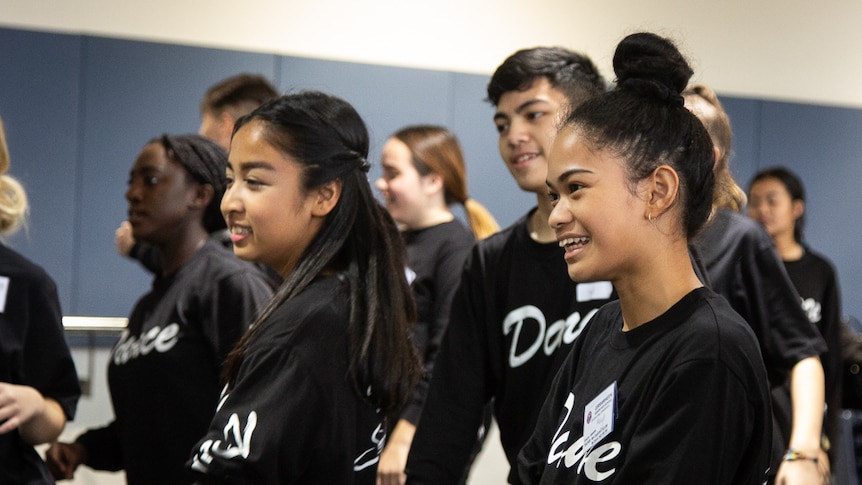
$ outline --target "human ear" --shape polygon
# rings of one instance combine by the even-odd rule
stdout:
[[[657,218],[670,209],[674,204],[677,198],[679,189],[679,178],[677,173],[674,169],[667,165],[661,165],[655,169],[652,173],[646,180],[646,200],[647,204],[645,217],[649,219],[653,219]]]
[[[191,201],[189,205],[189,209],[202,209],[206,208],[213,198],[215,194],[214,188],[208,184],[196,184],[193,192]]]
[[[798,220],[804,214],[805,206],[804,201],[797,199],[792,201],[792,215],[794,220]]]
[[[341,194],[343,185],[341,179],[336,179],[325,183],[314,190],[314,198],[311,212],[313,216],[319,217],[323,217],[329,214],[338,202]]]
[[[428,192],[432,194],[443,191],[444,187],[443,179],[441,175],[435,172],[428,173],[430,174],[422,176],[423,184],[426,188]]]

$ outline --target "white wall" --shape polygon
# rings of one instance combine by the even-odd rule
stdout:
[[[610,77],[610,61],[614,45],[624,34],[649,29],[678,40],[696,67],[696,80],[708,83],[724,94],[862,108],[862,91],[857,83],[862,76],[862,29],[857,27],[862,17],[862,3],[858,0],[728,0],[724,1],[636,0],[434,0],[242,0],[154,0],[134,3],[105,0],[0,0],[0,25],[12,27],[258,51],[299,56],[476,73],[490,73],[508,54],[521,47],[557,44],[587,52]]]

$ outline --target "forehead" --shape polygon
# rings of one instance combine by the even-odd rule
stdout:
[[[594,173],[610,169],[615,170],[622,167],[622,162],[616,155],[609,151],[596,148],[576,127],[566,126],[559,131],[554,141],[549,156],[548,179],[552,184],[560,174],[572,171],[588,171]]]
[[[784,193],[789,195],[789,192],[784,184],[779,180],[773,177],[767,177],[757,181],[752,184],[751,189],[752,192],[757,191],[768,193]]]
[[[154,169],[166,169],[169,165],[171,161],[167,156],[167,151],[161,143],[154,142],[146,145],[137,156],[133,166],[133,171],[149,170]]]
[[[410,148],[402,141],[396,138],[391,138],[387,140],[382,149],[382,163],[397,164],[412,162],[412,154]]]
[[[272,170],[279,171],[284,170],[299,171],[302,167],[302,163],[290,155],[285,153],[268,141],[265,135],[266,127],[265,122],[254,120],[242,126],[234,136],[228,158],[228,169],[237,170],[249,170],[266,166]]]
[[[565,95],[561,90],[551,85],[550,81],[545,77],[539,77],[533,81],[526,90],[518,90],[508,91],[501,95],[497,108],[498,114],[509,115],[514,115],[528,103],[535,102],[544,102],[558,108],[567,102]]]

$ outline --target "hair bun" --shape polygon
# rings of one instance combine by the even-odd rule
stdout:
[[[674,104],[683,105],[681,94],[694,72],[674,44],[667,39],[651,33],[636,33],[628,36],[620,42],[614,55],[613,64],[618,89],[630,90],[640,95],[652,97]]]

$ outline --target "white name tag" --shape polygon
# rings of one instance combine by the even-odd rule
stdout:
[[[605,437],[613,431],[616,409],[617,384],[615,380],[613,383],[587,404],[584,410],[584,436],[583,451],[588,452]]]
[[[613,285],[608,281],[597,281],[599,282],[578,283],[576,289],[576,299],[580,302],[603,299],[607,299],[611,296],[613,289]]]
[[[9,284],[9,278],[4,276],[0,276],[0,313],[5,313],[5,307],[7,296]]]

